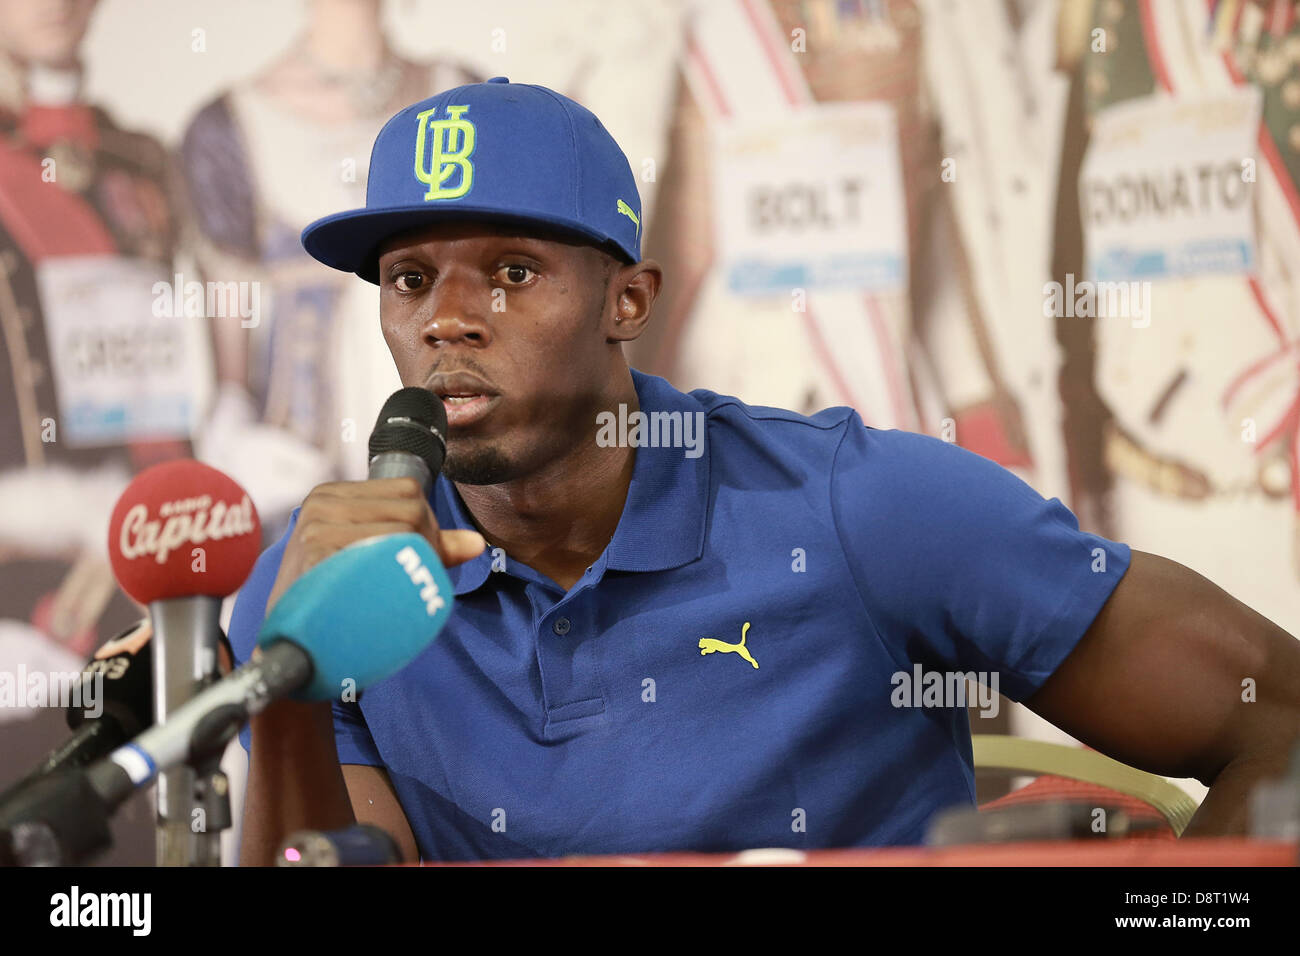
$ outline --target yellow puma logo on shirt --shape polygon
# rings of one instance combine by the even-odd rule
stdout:
[[[742,629],[742,638],[739,643],[733,644],[710,638],[701,639],[698,644],[702,656],[717,652],[728,653],[737,653],[744,659],[751,663],[755,669],[759,669],[759,664],[751,655],[746,647],[747,632],[750,627],[750,622],[745,622]]]

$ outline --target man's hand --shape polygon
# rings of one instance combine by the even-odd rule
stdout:
[[[446,568],[474,558],[484,550],[486,542],[478,532],[465,530],[440,530],[418,482],[410,477],[360,481],[326,483],[316,486],[302,504],[294,531],[287,542],[276,580],[268,598],[266,609],[268,613],[285,590],[305,572],[337,551],[360,540],[388,534],[416,532],[428,540]]]
[[[382,768],[350,766],[344,771],[338,761],[330,702],[279,700],[252,718],[250,763],[240,861],[245,865],[272,865],[277,844],[290,832],[303,829],[339,830],[360,820],[382,826],[397,840],[408,862],[419,860],[415,840],[387,776]],[[445,566],[453,566],[479,555],[487,544],[478,532],[463,530],[441,531],[418,483],[411,477],[321,484],[315,488],[303,503],[266,606],[267,612],[300,575],[339,550],[362,539],[389,534],[415,532],[426,537]]]
[[[1025,705],[1079,740],[1120,761],[1156,774],[1195,778],[1212,788],[1185,833],[1190,836],[1244,834],[1248,828],[1248,801],[1251,790],[1261,779],[1284,774],[1290,750],[1300,733],[1300,643],[1282,629],[1186,567],[1162,557],[1133,550],[1130,567],[1077,647]]]

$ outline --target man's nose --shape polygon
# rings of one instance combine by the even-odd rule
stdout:
[[[485,284],[476,287],[471,280],[443,276],[433,297],[433,310],[422,330],[423,340],[432,347],[454,343],[468,344],[481,347],[489,343],[491,335],[486,319],[486,304],[491,292]]]

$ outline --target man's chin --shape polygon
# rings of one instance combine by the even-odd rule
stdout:
[[[473,485],[490,485],[499,484],[516,477],[514,465],[499,449],[492,447],[466,448],[455,448],[454,444],[464,444],[453,441],[453,447],[449,449],[441,473],[454,483]]]

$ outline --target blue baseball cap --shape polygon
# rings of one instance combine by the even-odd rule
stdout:
[[[541,225],[603,247],[632,263],[640,260],[641,203],[633,173],[625,155],[595,115],[576,102],[543,86],[511,83],[503,76],[454,88],[403,109],[385,124],[372,147],[365,208],[332,214],[309,225],[300,236],[305,250],[320,262],[378,284],[377,248],[382,241],[403,231],[439,221],[472,220]]]

